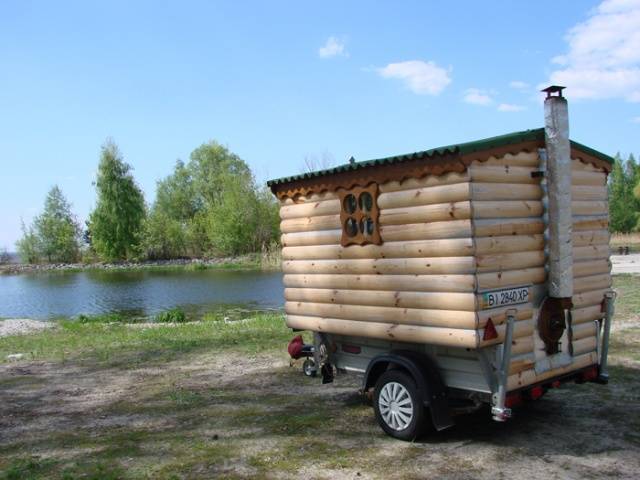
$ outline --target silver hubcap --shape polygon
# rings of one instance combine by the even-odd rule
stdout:
[[[413,404],[408,391],[403,385],[397,382],[389,382],[382,387],[378,400],[378,404],[381,415],[386,424],[393,429],[398,431],[403,430],[409,426],[413,417]]]

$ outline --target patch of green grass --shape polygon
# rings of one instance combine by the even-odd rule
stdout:
[[[610,340],[610,350],[612,354],[618,357],[626,357],[636,361],[640,362],[640,349],[638,346],[640,343],[640,328],[629,328],[619,331],[613,333]]]
[[[209,321],[172,325],[162,325],[146,328],[136,328],[118,322],[108,323],[90,321],[84,323],[71,320],[59,321],[56,327],[32,334],[12,336],[0,338],[0,362],[6,362],[7,355],[14,353],[24,353],[27,360],[52,360],[87,359],[106,362],[115,367],[130,368],[146,363],[168,361],[179,356],[202,350],[220,350],[231,349],[248,354],[285,349],[291,335],[283,320],[282,313],[258,314],[240,322],[213,322]]]
[[[207,403],[207,399],[202,393],[184,388],[177,388],[169,392],[168,396],[172,403],[172,408],[178,407],[179,408],[193,408]]]
[[[61,471],[60,479],[65,480],[74,480],[80,478],[90,480],[121,480],[129,477],[124,469],[118,465],[114,465],[111,463],[107,463],[83,461],[79,461]]]
[[[248,463],[264,473],[276,470],[283,472],[295,472],[305,465],[311,462],[320,464],[330,468],[343,468],[350,465],[354,458],[354,453],[351,449],[345,448],[337,443],[330,443],[322,440],[314,439],[310,436],[304,435],[299,435],[285,442],[281,442],[277,447],[259,452],[248,459]],[[364,448],[358,453],[365,455]]]
[[[626,321],[639,318],[640,312],[640,275],[617,275],[613,277],[613,287],[616,291],[618,295],[615,304],[615,314],[614,321]]]
[[[155,315],[154,320],[155,322],[164,323],[182,323],[188,320],[184,311],[178,308],[174,308],[159,313]]]
[[[0,473],[0,480],[26,480],[46,478],[46,473],[50,471],[53,466],[56,462],[50,459],[44,460],[36,456],[29,457],[23,457],[15,458],[6,465]]]

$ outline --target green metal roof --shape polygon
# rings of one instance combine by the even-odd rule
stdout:
[[[328,169],[305,173],[298,175],[269,180],[266,185],[271,186],[300,180],[323,176],[380,165],[391,164],[422,158],[428,159],[437,156],[443,156],[449,154],[467,154],[518,143],[543,140],[545,133],[544,128],[521,131],[470,142],[457,144],[406,154],[357,162],[351,162]],[[586,153],[610,163],[614,161],[612,157],[573,141],[570,142],[572,146]]]

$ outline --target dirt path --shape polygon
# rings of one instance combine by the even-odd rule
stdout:
[[[0,366],[0,469],[24,469],[35,478],[75,477],[90,472],[97,478],[415,478],[497,479],[636,478],[640,469],[640,362],[636,357],[614,356],[610,385],[572,385],[551,392],[541,400],[517,412],[516,417],[506,424],[493,423],[487,411],[460,418],[457,426],[412,444],[386,438],[375,424],[370,407],[362,404],[356,393],[359,384],[356,376],[339,377],[334,384],[325,386],[300,374],[299,366],[290,368],[284,356],[248,357],[231,353],[199,353],[168,363],[127,367],[75,362],[58,363],[24,362]]]

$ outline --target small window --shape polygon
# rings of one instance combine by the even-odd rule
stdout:
[[[349,194],[344,198],[343,205],[343,207],[345,211],[349,214],[351,214],[355,213],[357,207],[355,195]]]
[[[358,226],[356,221],[353,217],[349,217],[346,221],[344,229],[348,237],[355,237],[358,233]]]
[[[355,187],[350,190],[344,190],[340,192],[341,204],[341,211],[342,233],[341,244],[344,246],[352,245],[381,244],[381,240],[378,223],[379,212],[377,207],[376,200],[378,191],[377,184],[371,184],[366,187]]]

